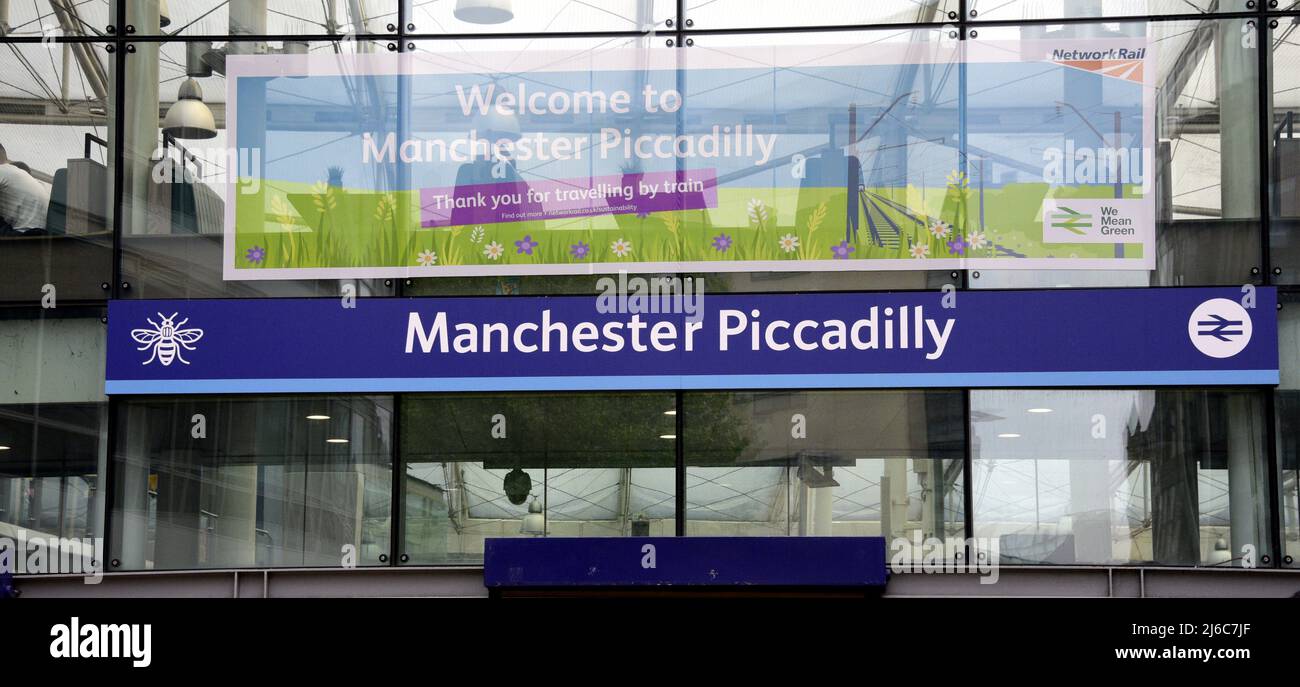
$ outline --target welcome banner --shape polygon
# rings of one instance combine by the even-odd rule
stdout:
[[[1154,53],[1145,37],[1000,42],[909,40],[893,43],[728,49],[619,48],[614,50],[231,56],[227,63],[227,127],[245,163],[226,188],[224,274],[227,279],[366,278],[629,272],[792,271],[994,268],[1154,269]]]

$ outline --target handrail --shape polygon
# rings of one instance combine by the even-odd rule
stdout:
[[[107,155],[108,142],[104,139],[98,137],[89,132],[85,134],[84,147],[84,158],[89,159],[91,155],[92,145],[94,143],[99,143],[105,150]]]

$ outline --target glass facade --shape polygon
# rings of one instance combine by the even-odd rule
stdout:
[[[487,536],[854,536],[995,542],[1002,563],[1294,567],[1300,542],[1300,192],[1300,9],[1295,4],[1164,0],[792,2],[720,0],[492,1],[109,0],[0,4],[0,172],[0,318],[0,536],[105,537],[110,570],[478,564]],[[594,293],[595,277],[548,276],[291,281],[224,281],[221,268],[228,174],[225,59],[233,55],[425,52],[457,57],[479,50],[707,50],[714,47],[1147,36],[1158,48],[1155,271],[930,271],[706,274],[713,292],[797,292],[859,290],[1275,285],[1280,289],[1281,380],[1279,388],[1000,389],[107,397],[103,393],[107,300],[170,298],[397,297]],[[997,178],[1042,160],[1015,159],[999,122],[976,113],[1012,103],[1071,117],[1056,94],[964,90],[961,80],[901,77],[898,88],[923,95],[935,130],[965,138],[973,168]],[[315,107],[316,116],[277,123],[286,135],[324,140],[353,135],[344,123],[396,96],[380,92]],[[194,104],[194,86],[213,123],[200,133],[167,126],[169,111]],[[269,93],[288,102],[311,94]]]

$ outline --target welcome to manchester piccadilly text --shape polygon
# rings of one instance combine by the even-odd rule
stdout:
[[[467,136],[451,138],[408,138],[400,141],[393,132],[379,139],[367,132],[360,138],[362,163],[466,162],[475,159],[488,158],[523,161],[578,160],[593,153],[602,159],[620,156],[624,159],[710,159],[724,157],[752,158],[754,166],[768,163],[774,152],[778,134],[755,133],[753,126],[740,123],[714,125],[705,132],[674,134],[634,133],[631,128],[601,127],[595,143],[591,133],[556,135],[539,132],[493,137],[491,131],[481,138],[478,128],[471,128]],[[462,114],[467,118],[485,118],[494,113],[502,117],[516,117],[522,114],[571,116],[576,115],[629,114],[635,102],[640,111],[648,114],[677,112],[684,103],[680,93],[672,89],[657,90],[647,83],[635,99],[627,90],[531,91],[522,82],[516,91],[498,90],[496,86],[455,87]]]

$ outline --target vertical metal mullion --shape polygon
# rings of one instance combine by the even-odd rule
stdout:
[[[1257,94],[1259,154],[1258,166],[1259,174],[1260,267],[1263,285],[1273,284],[1273,269],[1271,253],[1271,192],[1273,180],[1271,174],[1273,118],[1271,114],[1271,29],[1268,24],[1271,20],[1262,14],[1264,2],[1259,2],[1261,16],[1256,20],[1257,42]]]
[[[962,390],[963,471],[962,477],[964,541],[961,548],[964,553],[964,561],[968,566],[975,563],[972,543],[974,539],[973,494],[973,440],[971,428],[971,389],[967,388]],[[959,153],[962,170],[966,167],[965,153],[967,140],[967,75],[965,62],[964,43],[959,43],[958,98],[959,135],[961,136]],[[957,28],[959,41],[963,42],[967,40],[969,13],[968,0],[958,0]],[[961,278],[960,288],[970,288],[970,270],[960,270]]]
[[[684,392],[679,389],[675,393],[675,439],[674,443],[675,453],[675,536],[686,536],[686,517],[687,509],[686,505],[687,487],[684,436]]]
[[[1258,98],[1260,194],[1260,249],[1263,284],[1274,285],[1274,266],[1271,252],[1273,177],[1273,157],[1272,74],[1272,18],[1268,17],[1265,2],[1258,2],[1260,17],[1257,21],[1257,86]],[[1282,567],[1285,554],[1282,535],[1284,514],[1281,497],[1280,451],[1278,446],[1276,388],[1269,388],[1264,391],[1265,456],[1268,489],[1269,519],[1269,546],[1273,560],[1273,567]]]
[[[1273,123],[1271,90],[1272,42],[1271,19],[1267,16],[1266,3],[1257,2],[1259,17],[1256,21],[1257,51],[1257,92],[1259,156],[1259,179],[1260,265],[1263,285],[1271,285],[1274,281],[1274,267],[1271,254],[1272,196]],[[1276,389],[1268,388],[1264,392],[1265,453],[1269,511],[1268,523],[1269,549],[1272,554],[1273,567],[1281,567],[1284,554],[1282,547],[1282,507],[1280,495],[1280,473],[1276,415]]]
[[[113,115],[113,150],[108,151],[113,164],[112,233],[110,244],[110,282],[107,294],[110,300],[120,297],[122,278],[122,239],[125,223],[123,219],[125,149],[124,98],[127,43],[123,37],[126,14],[126,0],[116,0],[115,29],[108,44],[114,52],[114,70],[110,94]],[[117,423],[122,401],[110,396],[107,400],[106,427],[100,428],[105,434],[105,475],[101,476],[103,511],[101,521],[101,535],[106,543],[105,556],[113,561],[112,541],[113,513],[116,496]],[[100,571],[108,572],[111,566],[108,561],[98,561]],[[105,335],[107,339],[107,306],[104,311]]]
[[[675,393],[674,440],[675,462],[675,537],[687,536],[687,487],[684,432],[684,392],[679,388]],[[685,0],[676,0],[674,21],[675,49],[680,50],[685,48],[686,33],[685,28],[686,17]],[[675,117],[676,133],[680,136],[684,130],[684,114],[685,108],[684,75],[679,63],[676,70],[676,87],[683,100],[683,105],[678,110]],[[680,279],[684,298],[686,286],[685,275]],[[679,159],[678,164],[679,170],[682,164]]]

